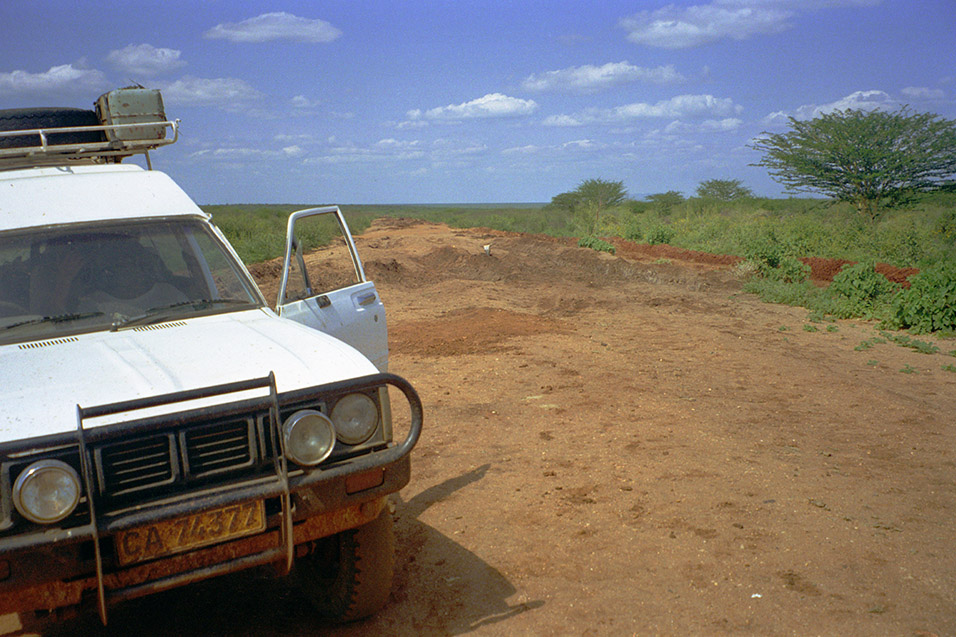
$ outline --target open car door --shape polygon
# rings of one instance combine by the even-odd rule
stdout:
[[[284,266],[277,301],[277,313],[281,316],[325,332],[358,349],[382,371],[387,371],[388,361],[387,331],[384,307],[373,282],[366,279],[363,267],[344,217],[338,206],[304,209],[289,216]],[[312,252],[321,246],[328,246],[319,253]]]

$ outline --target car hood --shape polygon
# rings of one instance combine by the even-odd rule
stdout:
[[[0,443],[77,430],[77,405],[87,407],[261,377],[273,372],[279,392],[372,374],[378,370],[361,353],[335,338],[261,309],[182,320],[111,332],[100,332],[0,347]],[[84,427],[108,425],[107,420],[93,424],[84,422]]]

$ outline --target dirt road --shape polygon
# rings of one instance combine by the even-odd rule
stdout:
[[[358,238],[359,250],[388,307],[393,371],[413,381],[426,403],[426,428],[413,460],[413,478],[397,507],[398,563],[393,600],[380,615],[357,625],[329,628],[317,624],[291,588],[253,572],[130,603],[112,613],[110,633],[149,635],[532,635],[731,634],[954,635],[956,627],[956,374],[941,368],[956,363],[954,341],[940,342],[943,353],[926,355],[890,343],[874,344],[875,326],[862,323],[810,324],[805,310],[764,304],[745,294],[728,266],[605,255],[547,239],[385,219]]]

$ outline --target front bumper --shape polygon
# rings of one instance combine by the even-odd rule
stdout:
[[[412,419],[404,441],[308,471],[290,469],[281,453],[276,454],[274,472],[251,480],[220,486],[98,516],[96,498],[89,498],[89,523],[79,527],[46,530],[0,538],[0,613],[46,610],[79,604],[93,591],[104,624],[108,605],[203,579],[264,564],[277,564],[287,573],[293,562],[297,545],[362,525],[377,518],[386,503],[386,496],[403,488],[410,478],[410,452],[421,434],[422,405],[413,388],[402,378],[389,374],[379,374],[313,389],[317,392],[369,389],[387,384],[401,390],[408,402]],[[258,534],[128,566],[120,567],[113,541],[117,533],[218,508],[256,501],[265,502],[267,528]],[[85,448],[114,428],[82,429],[83,419],[143,408],[258,387],[268,388],[267,406],[274,415],[273,431],[278,431],[279,400],[272,375],[264,379],[91,409],[79,409],[77,437],[81,459],[90,457]],[[128,429],[125,433],[157,426],[156,418],[118,426]],[[82,462],[86,493],[93,493],[94,478],[89,462]],[[302,400],[307,389],[282,399]],[[262,406],[244,400],[241,409]],[[278,435],[275,449],[283,445]]]

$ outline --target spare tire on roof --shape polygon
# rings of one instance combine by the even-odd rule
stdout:
[[[0,131],[8,131],[85,126],[100,126],[101,122],[94,111],[76,108],[47,107],[43,108],[0,109]],[[107,141],[103,130],[47,134],[47,143],[51,145],[92,143]],[[40,146],[39,134],[17,136],[0,136],[0,148],[10,148]]]

